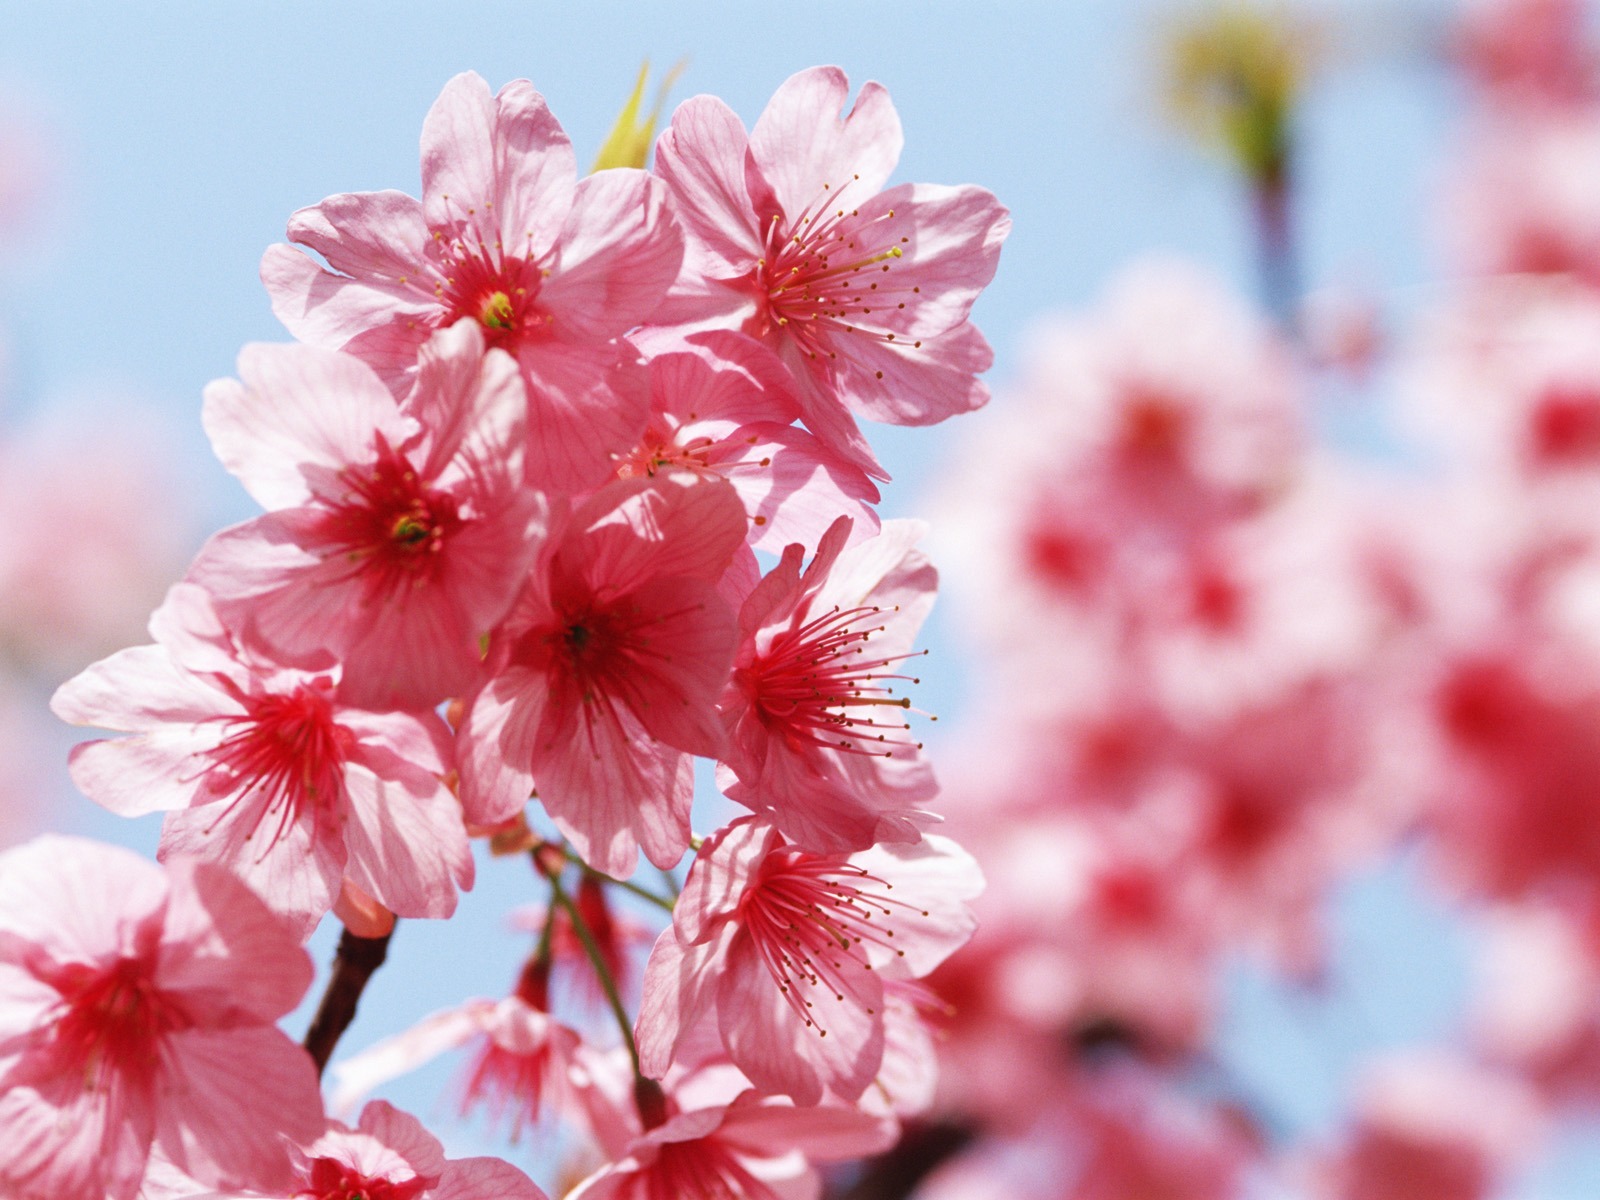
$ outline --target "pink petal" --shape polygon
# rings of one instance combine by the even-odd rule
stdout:
[[[640,846],[655,866],[672,867],[689,846],[693,785],[692,762],[686,755],[656,743],[628,712],[586,707],[577,714],[577,728],[571,728],[566,716],[554,723],[548,714],[532,766],[539,796],[550,815],[585,860],[604,873],[625,879],[635,871]]]
[[[989,389],[973,376],[991,367],[994,353],[974,325],[965,323],[916,345],[868,338],[850,342],[848,358],[841,353],[838,383],[846,403],[863,416],[886,423],[917,426],[935,424],[957,414],[972,411],[988,403]],[[813,411],[808,409],[808,425]],[[814,424],[813,430],[824,436]]]
[[[344,873],[352,882],[401,917],[450,917],[457,904],[456,885],[471,887],[473,864],[459,807],[453,797],[437,780],[432,794],[418,795],[397,781],[381,778],[352,762],[346,773],[350,816],[343,829],[348,855]]]
[[[199,775],[206,763],[195,755],[215,745],[216,738],[197,737],[193,726],[183,726],[141,735],[79,744],[69,753],[69,773],[80,790],[107,810],[127,818],[186,807],[195,800]]]
[[[337,503],[345,489],[336,479],[350,464],[369,461],[376,432],[397,445],[411,433],[387,389],[370,368],[350,355],[303,345],[250,344],[241,351],[238,365],[243,384],[226,379],[208,386],[202,419],[219,459],[267,510],[303,505],[318,491]]]
[[[739,900],[750,885],[753,874],[772,849],[782,842],[782,836],[769,823],[742,817],[710,836],[702,845],[674,908],[673,920],[680,937],[689,944],[702,943],[715,935],[720,919],[725,919],[735,912]]]
[[[717,988],[719,1025],[728,1055],[758,1089],[773,1094],[787,1094],[800,1106],[817,1105],[826,1089],[843,1098],[854,1100],[869,1086],[881,1063],[884,1043],[882,983],[875,974],[846,952],[831,964],[819,964],[819,982],[809,982],[809,964],[798,964],[790,974],[787,994],[751,938],[747,936],[732,941]]]
[[[430,1200],[548,1200],[547,1195],[520,1170],[498,1158],[478,1157],[450,1161],[446,1166],[441,1180],[428,1194]]]
[[[74,837],[46,835],[0,854],[0,934],[9,934],[36,946],[58,963],[93,962],[140,952],[151,927],[164,913],[170,891],[161,869],[130,851]]]
[[[635,1035],[643,1072],[651,1078],[663,1079],[672,1063],[674,1051],[680,1037],[703,1017],[714,999],[715,969],[724,949],[718,945],[684,946],[672,927],[660,934],[647,960]]]
[[[164,821],[158,857],[191,857],[217,862],[231,870],[277,914],[291,922],[300,941],[308,938],[337,895],[346,857],[344,846],[335,836],[315,831],[316,813],[307,812],[284,822],[278,813],[265,812],[266,800],[258,791],[237,799],[171,812]]]
[[[461,794],[465,819],[473,825],[494,825],[524,811],[533,787],[533,774],[527,765],[533,760],[546,707],[547,693],[543,676],[526,670],[513,669],[496,676],[472,702],[463,721],[458,752],[461,774]]]
[[[882,946],[868,950],[876,965],[916,979],[925,976],[970,939],[978,923],[965,902],[975,899],[984,889],[984,878],[975,860],[956,843],[945,837],[928,834],[916,845],[882,845],[852,857],[851,862],[893,885],[896,905],[905,907],[885,922],[895,930],[894,951]]]
[[[325,1121],[315,1068],[308,1054],[276,1028],[261,1026],[225,1029],[193,1029],[168,1034],[156,1112],[156,1142],[175,1165],[199,1179],[236,1186],[260,1186],[287,1175],[283,1139],[308,1144],[324,1130]]]
[[[532,248],[541,257],[565,222],[573,203],[577,177],[576,159],[569,140],[541,97],[526,79],[508,83],[496,97],[495,136],[503,158],[500,166],[499,231],[506,247]]]
[[[413,348],[425,339],[438,318],[438,309],[431,297],[413,299],[328,272],[299,250],[282,243],[267,248],[260,266],[260,277],[270,297],[273,312],[296,339],[332,350],[347,346],[368,332],[382,327],[408,337]],[[372,363],[371,355],[364,353],[360,357]],[[410,326],[417,326],[408,335],[404,333]]]
[[[809,209],[845,200],[855,205],[880,191],[893,171],[904,144],[899,119],[885,89],[872,81],[863,86],[849,115],[842,115],[850,91],[846,75],[836,67],[816,67],[791,75],[772,97],[750,134],[750,152],[792,222]]]
[[[6,1151],[0,1159],[0,1192],[15,1200],[135,1200],[154,1132],[154,1116],[147,1103],[129,1103],[118,1084],[105,1091],[86,1087],[81,1076],[30,1072],[28,1062],[0,1076],[0,1136]]]
[[[699,478],[686,472],[665,472],[653,477],[618,481],[586,502],[573,516],[573,528],[587,527],[579,538],[569,538],[562,548],[562,564],[596,588],[619,592],[634,591],[661,576],[683,576],[716,582],[745,538],[746,518],[735,491],[722,480]]]
[[[507,85],[496,99],[491,97],[486,81],[471,71],[450,79],[425,118],[422,136],[423,205],[429,228],[451,230],[464,223],[484,246],[502,241],[508,251],[537,258],[552,244],[570,209],[576,178],[576,161],[569,141],[541,98],[524,79]]]
[[[721,1139],[754,1155],[773,1157],[798,1149],[809,1161],[834,1162],[871,1156],[891,1147],[899,1138],[899,1122],[851,1108],[828,1105],[797,1109],[782,1105],[753,1103],[756,1093],[748,1093],[731,1105],[721,1128]]]
[[[416,1117],[397,1108],[385,1101],[376,1100],[368,1103],[361,1112],[358,1125],[359,1131],[376,1139],[405,1159],[419,1176],[439,1176],[447,1166],[443,1145]]]
[[[674,191],[678,214],[689,235],[685,266],[693,277],[728,278],[744,274],[762,253],[762,241],[755,211],[745,185],[745,163],[748,139],[740,119],[722,100],[711,96],[695,96],[679,106],[657,143],[655,169]]]
[[[215,864],[177,859],[165,864],[172,891],[155,978],[163,992],[183,996],[195,1015],[207,1008],[245,1012],[261,1023],[275,1022],[295,1008],[311,985],[314,973],[312,963],[292,928],[231,874]]]
[[[613,473],[612,457],[624,454],[636,444],[649,418],[649,399],[645,380],[621,348],[613,345],[579,346],[553,342],[526,343],[518,349],[518,360],[528,395],[528,482],[537,488],[570,494],[598,487]]]
[[[288,239],[322,256],[334,271],[359,279],[363,285],[390,289],[398,302],[426,302],[428,288],[420,289],[420,297],[408,296],[403,279],[417,276],[430,236],[419,201],[401,191],[386,191],[342,194],[329,197],[317,205],[298,210],[290,218],[287,229]]]
[[[897,245],[903,250],[875,297],[873,311],[862,324],[914,337],[933,337],[964,322],[978,294],[992,281],[1011,223],[1007,211],[990,191],[977,187],[909,184],[889,190],[860,205],[860,222],[864,224],[893,212],[893,218],[882,222],[884,228],[906,239]]]
[[[603,342],[649,320],[677,276],[683,256],[683,236],[670,210],[667,185],[641,171],[614,168],[588,177],[578,185],[574,206],[563,230],[556,259],[538,295],[540,305],[555,317],[550,330],[561,340],[577,344]]]

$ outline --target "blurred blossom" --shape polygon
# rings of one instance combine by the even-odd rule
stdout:
[[[103,406],[93,411],[62,409],[47,412],[24,429],[0,438],[0,505],[13,516],[0,529],[0,656],[9,668],[51,685],[122,644],[143,640],[144,621],[160,601],[169,583],[181,574],[194,540],[192,511],[174,471],[175,440],[147,414],[108,415]]]
[[[1021,1133],[983,1143],[937,1170],[915,1194],[917,1200],[1230,1200],[1239,1195],[1260,1155],[1260,1144],[1246,1117],[1224,1107],[1192,1100],[1163,1085],[1162,1077],[1124,1064],[1089,1074],[1064,1085],[1050,1106],[1034,1113],[1032,1122]]]
[[[1440,1051],[1394,1053],[1372,1064],[1359,1084],[1354,1123],[1341,1146],[1314,1165],[1311,1194],[1329,1200],[1480,1200],[1495,1194],[1505,1171],[1532,1156],[1538,1145],[1541,1119],[1528,1091],[1514,1077],[1504,1077]]]
[[[1493,93],[1498,104],[1576,104],[1594,99],[1597,80],[1595,53],[1585,37],[1588,7],[1584,0],[1467,0],[1458,27],[1456,54],[1473,82]]]

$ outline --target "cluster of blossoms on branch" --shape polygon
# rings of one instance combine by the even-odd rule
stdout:
[[[523,1125],[551,1108],[590,1137],[599,1165],[575,1194],[598,1197],[710,1194],[766,1200],[815,1186],[814,1164],[883,1150],[931,1094],[926,976],[971,935],[979,872],[956,843],[926,831],[937,786],[908,720],[916,635],[937,583],[915,523],[877,519],[881,469],[855,418],[924,425],[983,405],[990,351],[967,314],[993,273],[1010,221],[991,194],[975,186],[887,185],[901,149],[900,123],[884,89],[868,83],[850,108],[842,72],[815,68],[785,82],[752,130],[708,95],[681,104],[657,144],[654,171],[618,166],[580,178],[569,139],[525,80],[494,93],[473,73],[450,81],[422,127],[422,200],[395,191],[339,195],[296,213],[261,267],[274,310],[298,342],[245,347],[237,375],[207,388],[202,419],[218,457],[266,511],[211,538],[150,620],[151,643],[117,652],[61,686],[52,705],[61,718],[123,735],[78,746],[70,772],[89,797],[122,816],[164,813],[158,867],[112,849],[65,839],[29,843],[0,857],[0,1189],[23,1200],[173,1200],[193,1196],[482,1200],[543,1194],[499,1159],[451,1160],[414,1119],[374,1100],[351,1127],[327,1116],[316,1078],[330,1051],[314,1027],[303,1050],[274,1027],[310,986],[304,942],[330,910],[348,927],[344,945],[381,949],[396,918],[448,918],[474,878],[473,837],[528,853],[551,898],[512,997],[469,1002],[345,1065],[350,1089],[477,1038],[483,1046],[467,1090]],[[550,1012],[551,968],[577,945],[619,1021],[622,1045],[609,1048]],[[620,999],[627,935],[606,897],[616,888],[653,896],[672,916],[650,953],[636,1022]],[[746,814],[702,839],[689,826],[697,757]],[[696,850],[676,899],[627,881],[642,857],[667,872]]]
[[[1577,0],[1487,0],[1470,6],[1456,42],[1474,98],[1467,148],[1452,171],[1445,214],[1454,249],[1449,278],[1418,309],[1404,339],[1346,338],[1362,355],[1328,354],[1313,312],[1289,338],[1192,266],[1155,259],[1123,271],[1094,310],[1042,326],[1022,378],[963,454],[962,504],[939,520],[968,632],[983,645],[973,715],[944,782],[949,828],[987,867],[991,885],[978,906],[984,934],[930,980],[954,1009],[935,1113],[960,1134],[924,1157],[953,1154],[916,1193],[917,1200],[1152,1196],[1212,1200],[1269,1194],[1328,1200],[1480,1200],[1508,1194],[1555,1121],[1592,1113],[1600,1082],[1600,298],[1600,72]],[[1321,1005],[1348,984],[1323,925],[1340,882],[1398,853],[1470,926],[1482,968],[1460,1025],[1433,1044],[1394,1046],[1361,1063],[1339,1124],[1299,1128],[1228,1067],[1222,981],[1242,954],[1266,961],[1293,990],[1308,1045],[1326,1037]],[[1396,403],[1387,429],[1371,410],[1355,447],[1331,448],[1314,423],[1350,425],[1351,394],[1369,385]]]

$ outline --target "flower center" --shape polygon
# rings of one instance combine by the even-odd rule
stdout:
[[[506,292],[497,290],[490,294],[483,304],[479,314],[479,320],[486,328],[504,330],[515,329],[516,315],[511,298]]]
[[[294,1194],[294,1200],[417,1200],[428,1190],[429,1180],[419,1176],[403,1181],[370,1178],[355,1168],[331,1158],[320,1158],[312,1161],[308,1186]]]
[[[662,469],[676,468],[702,472],[712,469],[709,459],[710,453],[718,444],[711,438],[703,435],[680,441],[681,433],[668,422],[656,419],[632,452],[617,462],[617,473],[619,478],[654,477]]]
[[[907,736],[910,725],[902,720],[884,719],[886,709],[910,710],[910,699],[894,696],[893,680],[919,683],[920,679],[887,670],[900,662],[927,653],[881,656],[869,652],[873,637],[886,631],[883,608],[868,605],[846,611],[836,606],[823,615],[777,634],[752,664],[737,674],[765,724],[786,738],[792,747],[816,746],[891,758],[897,750],[922,747]]]
[[[531,232],[518,254],[515,244],[509,250],[491,228],[482,228],[476,207],[459,210],[444,226],[435,229],[427,251],[434,283],[429,298],[446,310],[441,324],[448,325],[466,317],[482,325],[489,345],[510,349],[548,326],[553,318],[535,303],[543,279],[549,272],[535,264]]]
[[[760,880],[740,901],[740,918],[790,1007],[823,1038],[827,1033],[816,1004],[820,1001],[844,1002],[852,987],[845,974],[870,967],[865,946],[876,946],[905,956],[894,944],[894,919],[907,913],[928,917],[928,913],[891,896],[893,886],[840,857],[812,855],[796,847],[785,847],[770,854]]]
[[[415,586],[433,579],[440,572],[443,552],[452,534],[464,524],[455,501],[449,494],[426,486],[408,459],[380,437],[375,461],[364,470],[350,469],[341,477],[347,488],[344,500],[328,517],[328,538],[352,563],[359,564],[369,580],[369,596],[373,600],[385,599],[402,585]]]
[[[249,796],[265,800],[260,820],[276,813],[277,826],[268,838],[263,853],[277,842],[303,811],[337,801],[343,790],[345,762],[355,737],[333,718],[330,681],[322,677],[287,694],[240,698],[248,707],[247,715],[225,719],[234,729],[210,753],[216,768],[209,785],[212,792],[235,795],[224,815]]]
[[[55,1030],[56,1043],[81,1069],[88,1087],[100,1086],[106,1071],[128,1076],[146,1084],[152,1081],[159,1058],[159,1038],[184,1024],[182,1013],[166,1000],[150,978],[150,965],[137,958],[121,958],[108,968],[95,969],[75,964],[57,984],[68,1008]]]
[[[903,285],[887,274],[904,253],[911,238],[901,233],[892,208],[865,218],[843,197],[860,178],[856,174],[836,189],[826,182],[822,193],[787,225],[781,212],[772,212],[767,221],[766,253],[756,268],[756,282],[766,298],[765,312],[757,321],[785,328],[811,360],[838,358],[829,344],[829,334],[859,334],[910,349],[920,348],[921,342],[897,341],[898,333],[888,330],[896,315],[916,302],[920,287]]]

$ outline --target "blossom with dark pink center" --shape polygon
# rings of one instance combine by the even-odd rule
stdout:
[[[879,535],[847,548],[851,521],[840,517],[823,536],[808,567],[800,569],[805,547],[791,543],[777,567],[749,594],[740,613],[740,642],[733,679],[723,699],[723,718],[729,734],[720,780],[728,797],[770,818],[790,839],[813,850],[829,852],[863,849],[882,841],[916,841],[922,802],[933,798],[938,788],[905,719],[911,701],[896,689],[917,681],[904,670],[916,634],[933,603],[938,576],[926,557],[914,547],[925,527],[910,521],[888,521]]]
[[[485,355],[479,331],[467,322],[437,335],[422,351],[416,386],[403,410],[368,368],[349,356],[302,346],[251,346],[239,357],[242,381],[219,381],[207,389],[205,419],[218,455],[267,509],[267,515],[219,533],[204,547],[189,575],[211,593],[230,624],[284,662],[311,667],[333,655],[342,665],[341,696],[364,707],[423,709],[470,690],[478,678],[482,639],[507,610],[533,552],[543,501],[522,485],[524,407],[511,360],[496,351]]]
[[[291,930],[227,872],[208,863],[174,862],[164,871],[124,850],[70,838],[46,837],[0,855],[0,1143],[0,1192],[17,1200],[133,1200],[153,1146],[189,1175],[220,1187],[281,1179],[280,1137],[313,1138],[324,1122],[311,1058],[274,1026],[298,1003],[313,978],[311,963]]]
[[[650,374],[652,414],[642,440],[617,466],[622,477],[650,475],[674,467],[727,479],[739,494],[752,521],[748,541],[755,548],[779,553],[790,542],[813,543],[839,514],[852,516],[860,537],[878,529],[872,505],[880,492],[866,473],[814,436],[792,424],[801,414],[790,374],[770,351],[749,337],[726,331],[706,331],[680,341],[674,338],[644,340]]]
[[[473,1045],[473,1057],[461,1085],[461,1112],[481,1106],[487,1109],[492,1120],[508,1122],[512,1140],[518,1140],[524,1128],[534,1123],[552,1096],[561,1097],[567,1068],[578,1043],[578,1035],[521,995],[498,1000],[473,1000],[423,1019],[415,1026],[338,1063],[333,1069],[338,1085],[333,1102],[335,1112],[344,1109],[371,1090],[450,1051]]]
[[[1010,219],[991,193],[980,188],[906,184],[882,191],[897,162],[903,141],[898,115],[881,85],[866,83],[847,117],[848,80],[838,68],[815,68],[795,74],[779,88],[749,135],[735,113],[713,96],[696,96],[679,107],[657,145],[656,170],[672,189],[688,238],[684,269],[664,321],[740,328],[770,345],[796,374],[806,423],[824,442],[868,472],[886,478],[850,414],[907,426],[930,424],[985,404],[989,392],[974,376],[991,365],[992,351],[967,317],[975,298],[993,276]]]
[[[589,865],[622,878],[634,871],[639,847],[658,866],[671,867],[688,847],[692,778],[689,755],[717,755],[724,739],[714,703],[726,681],[735,636],[732,616],[717,587],[744,538],[748,521],[733,489],[723,481],[672,472],[613,482],[570,513],[546,543],[521,595],[489,648],[489,681],[472,701],[459,732],[463,805],[472,824],[493,824],[519,814],[536,785],[543,806]]]
[[[379,1100],[366,1105],[355,1128],[329,1121],[320,1136],[297,1138],[279,1148],[279,1157],[289,1182],[282,1185],[260,1183],[225,1200],[549,1200],[522,1171],[497,1157],[447,1159],[442,1145],[416,1118]],[[162,1182],[172,1200],[224,1200],[215,1196],[185,1196],[164,1178]]]
[[[647,401],[633,351],[620,336],[649,319],[678,273],[684,246],[661,182],[640,171],[618,168],[578,180],[572,144],[527,80],[514,81],[492,97],[484,79],[469,71],[450,80],[427,116],[422,133],[422,200],[393,191],[339,195],[293,214],[287,236],[327,260],[331,272],[286,244],[269,248],[261,267],[275,313],[298,339],[359,356],[402,395],[414,375],[419,351],[434,331],[467,319],[480,328],[488,343],[513,355],[529,401],[528,469],[537,486],[569,492],[597,485],[610,471],[611,458],[634,445],[646,421]]]
[[[798,1105],[815,1105],[827,1091],[847,1102],[859,1097],[878,1073],[884,1056],[884,979],[923,977],[968,939],[976,925],[966,903],[982,889],[982,878],[974,861],[953,843],[930,835],[914,846],[882,846],[849,856],[813,854],[787,841],[777,828],[758,818],[741,818],[704,843],[674,910],[674,925],[659,938],[648,963],[637,1033],[643,1070],[659,1079],[703,1019],[714,1022],[730,1060],[762,1091],[790,1096]]]
[[[471,887],[473,866],[459,806],[442,780],[448,768],[449,730],[433,713],[371,713],[347,706],[340,697],[335,674],[285,668],[250,654],[219,619],[208,596],[193,584],[179,584],[150,621],[155,644],[123,650],[62,685],[51,703],[56,714],[71,722],[127,732],[132,736],[76,746],[69,761],[73,779],[92,799],[123,816],[166,810],[160,855],[186,854],[222,862],[242,877],[306,936],[339,895],[343,880],[402,916],[443,917],[454,911],[457,887]]]
[[[612,1161],[580,1184],[567,1200],[662,1200],[666,1198],[691,1197],[721,1200],[770,1200],[818,1194],[821,1184],[812,1165],[859,1158],[889,1149],[899,1134],[896,1121],[835,1104],[801,1109],[753,1090],[742,1090],[729,1101],[684,1106],[656,1128],[639,1132],[604,1148]],[[671,1096],[667,1101],[673,1110],[679,1109]]]

